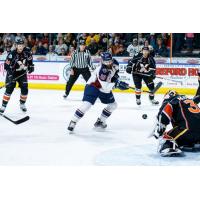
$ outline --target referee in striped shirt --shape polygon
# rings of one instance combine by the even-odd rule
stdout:
[[[86,82],[88,81],[91,75],[89,68],[94,69],[92,64],[90,52],[86,49],[85,42],[85,40],[80,40],[79,43],[80,44],[78,49],[73,52],[75,53],[72,54],[70,62],[71,72],[69,79],[67,83],[65,93],[63,97],[66,99],[70,92],[72,87],[81,74],[82,76]]]

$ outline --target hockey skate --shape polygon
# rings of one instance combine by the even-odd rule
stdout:
[[[1,106],[0,110],[0,114],[3,114],[5,111],[6,107],[5,106]]]
[[[65,94],[63,96],[64,99],[67,99],[67,96],[69,95]]]
[[[20,108],[23,112],[27,112],[27,107],[26,109],[25,103],[20,103]]]
[[[72,121],[70,121],[70,123],[68,127],[68,129],[70,132],[71,133],[72,133],[76,125],[76,122]]]
[[[150,98],[150,103],[151,101],[152,105],[158,105],[159,103],[159,101],[157,101],[154,99],[151,100]]]
[[[136,103],[137,105],[141,105],[141,100],[140,99],[136,99]]]
[[[94,125],[95,128],[100,128],[105,129],[107,126],[107,124],[103,122],[102,122],[100,118],[98,118]]]
[[[158,152],[159,152],[162,157],[168,157],[177,156],[181,156],[183,155],[181,150],[178,146],[174,140],[165,140],[161,139],[159,146]]]

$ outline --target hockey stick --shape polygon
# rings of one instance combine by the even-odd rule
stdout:
[[[163,77],[157,76],[155,77],[157,78],[170,81],[174,82],[179,83],[182,85],[183,85],[183,82],[181,81],[171,79]],[[151,77],[151,75],[147,74],[145,74],[137,72],[133,72],[133,74],[146,76],[149,77]]]
[[[147,137],[148,138],[155,137],[155,139],[158,139],[158,137],[155,133],[157,126],[158,122],[157,124],[157,120],[156,120],[154,125],[153,128],[153,129]]]
[[[27,72],[26,70],[26,72],[22,74],[14,79],[9,83],[5,84],[2,86],[0,88],[1,89],[9,85],[14,81],[15,81],[26,74]]]
[[[5,115],[4,115],[0,113],[0,116],[4,117],[4,118],[13,123],[16,125],[23,123],[29,120],[30,118],[31,117],[27,116],[18,120],[15,121]]]
[[[158,83],[154,89],[155,90],[149,91],[145,90],[141,90],[141,92],[152,93],[150,94],[155,94],[162,85],[163,83],[162,82],[158,82]],[[129,88],[134,90],[137,88],[130,86],[129,87]]]

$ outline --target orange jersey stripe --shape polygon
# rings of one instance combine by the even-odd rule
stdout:
[[[20,99],[22,100],[26,100],[27,98],[27,96],[22,96],[21,94]]]
[[[164,111],[170,118],[172,118],[173,111],[172,107],[169,103],[165,106]]]
[[[10,96],[4,95],[3,98],[4,101],[9,101],[10,100]]]
[[[136,94],[141,94],[141,91],[135,91]]]

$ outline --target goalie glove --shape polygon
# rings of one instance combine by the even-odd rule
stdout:
[[[163,123],[158,123],[157,126],[157,134],[160,136],[162,136],[166,129],[166,125],[162,124]]]

